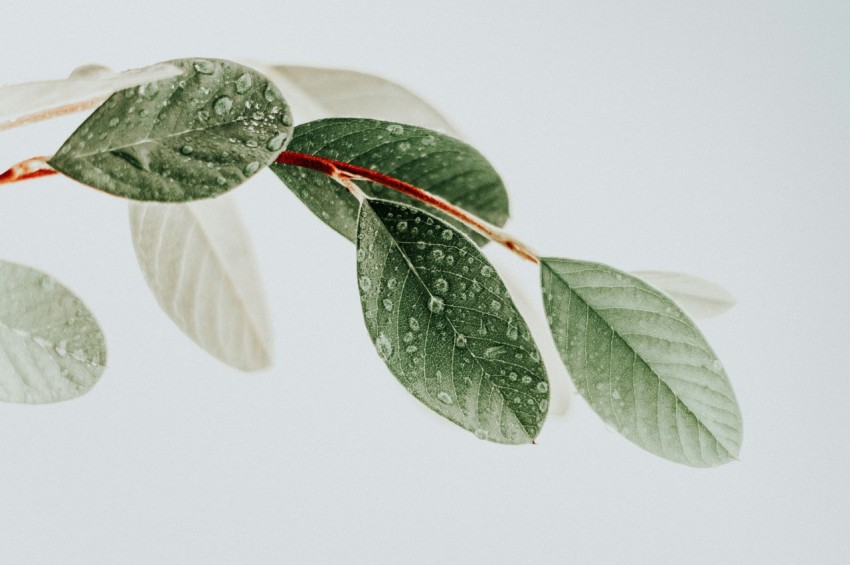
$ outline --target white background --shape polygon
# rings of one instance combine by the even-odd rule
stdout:
[[[627,269],[658,268],[691,272],[719,282],[739,299],[733,311],[700,325],[728,369],[745,417],[742,461],[707,471],[687,468],[651,456],[608,430],[578,397],[566,421],[550,419],[536,446],[514,448],[488,444],[430,415],[398,385],[377,357],[361,323],[351,245],[316,220],[268,171],[237,191],[255,242],[276,325],[276,367],[261,374],[242,374],[215,361],[182,335],[157,306],[143,281],[130,242],[125,202],[56,177],[0,189],[0,257],[47,270],[83,297],[107,332],[110,365],[96,389],[78,400],[49,406],[0,405],[0,563],[846,563],[850,557],[850,420],[848,215],[850,210],[850,5],[846,2],[368,2],[133,2],[41,2],[2,0],[0,83],[64,77],[78,65],[98,62],[119,70],[183,56],[239,58],[359,69],[385,76],[412,88],[444,112],[503,174],[512,198],[511,230],[545,253],[594,260]],[[0,133],[0,166],[54,151],[82,119],[80,115]],[[487,254],[522,278],[533,297],[538,275],[533,268],[490,248]]]

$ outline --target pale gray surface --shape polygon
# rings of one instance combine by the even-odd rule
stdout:
[[[277,367],[257,375],[243,375],[207,356],[160,312],[135,263],[123,201],[54,177],[0,189],[0,256],[54,273],[90,306],[107,334],[111,363],[96,389],[77,401],[48,406],[0,405],[0,561],[7,563],[276,563],[281,562],[428,563],[844,563],[848,558],[850,429],[846,354],[850,304],[844,293],[850,270],[847,251],[850,166],[850,6],[845,2],[611,4],[581,3],[430,3],[268,2],[254,9],[194,2],[177,9],[163,1],[116,6],[113,2],[87,2],[85,11],[69,3],[3,1],[2,82],[61,78],[78,65],[98,62],[120,70],[183,56],[265,59],[274,62],[354,68],[386,76],[421,94],[444,113],[502,172],[513,198],[510,229],[544,253],[606,262],[623,269],[672,269],[716,280],[738,299],[735,309],[700,326],[728,370],[743,411],[745,431],[741,462],[713,470],[687,469],[648,455],[605,428],[579,398],[566,422],[549,421],[536,447],[510,448],[481,442],[430,415],[397,384],[373,350],[359,314],[353,247],[306,212],[270,172],[255,178],[237,194],[255,242],[277,333]],[[0,166],[56,149],[83,118],[74,116],[0,134]],[[492,248],[486,252],[533,286],[538,272]]]

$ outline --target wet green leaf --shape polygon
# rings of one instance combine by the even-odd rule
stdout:
[[[361,205],[357,236],[357,272],[365,323],[379,354],[396,378],[423,404],[484,440],[514,444],[528,443],[538,435],[548,409],[550,385],[536,345],[497,272],[472,241],[446,223],[418,209],[387,201],[367,200]]]
[[[231,62],[211,59],[183,59],[168,63],[184,70],[183,75],[116,92],[87,119],[48,163],[58,171],[83,183],[115,195],[138,200],[179,202],[216,196],[240,184],[273,161],[289,140],[292,128],[288,106],[275,85],[254,70]]]
[[[376,120],[353,118],[332,118],[308,123],[297,127],[288,150],[316,155],[376,170],[414,185],[451,202],[498,226],[503,226],[508,218],[508,197],[501,179],[486,159],[474,148],[454,138],[423,128]],[[335,230],[350,240],[354,241],[359,204],[347,191],[322,173],[277,163],[270,167],[316,215]],[[363,190],[370,196],[404,203],[424,209],[426,205],[388,188],[369,182],[363,182]],[[449,220],[481,245],[485,242],[484,238]]]
[[[0,260],[0,400],[8,402],[33,403],[46,403],[70,399],[82,395],[95,385],[102,373],[106,362],[106,349],[103,335],[91,313],[77,297],[51,277],[34,269]]]
[[[545,307],[556,346],[579,392],[602,418],[629,440],[649,451],[676,462],[699,467],[718,465],[737,458],[742,440],[742,420],[734,393],[721,363],[695,325],[670,298],[636,277],[604,265],[566,259],[546,258],[541,260],[541,278]]]

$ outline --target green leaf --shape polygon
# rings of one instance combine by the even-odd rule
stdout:
[[[508,197],[501,179],[485,158],[474,148],[456,139],[424,128],[369,119],[335,118],[315,121],[297,127],[288,150],[337,160],[376,170],[414,185],[451,202],[498,226],[503,226],[508,217]],[[293,166],[275,163],[271,168],[309,209],[332,228],[350,240],[354,241],[359,203],[343,188],[323,174]],[[403,203],[425,209],[425,205],[394,190],[366,181],[362,186],[367,195]],[[486,240],[453,220],[449,220],[482,246]]]
[[[400,382],[423,404],[482,439],[509,444],[527,443],[537,436],[549,407],[549,383],[535,343],[499,276],[474,243],[446,223],[418,209],[388,201],[364,200],[360,210],[357,237],[357,272],[365,324],[381,358]]]
[[[699,467],[718,465],[737,458],[742,440],[742,421],[735,396],[721,363],[695,325],[670,298],[636,277],[601,264],[554,258],[541,259],[541,277],[545,308],[556,345],[578,390],[596,412],[625,437],[648,451],[677,462]]]
[[[106,349],[103,335],[91,313],[77,297],[51,277],[34,269],[0,260],[0,400],[8,402],[33,403],[46,403],[70,399],[82,395],[95,385],[105,368]]]
[[[228,61],[199,59],[185,59],[168,62],[184,70],[183,75],[116,92],[87,119],[48,163],[58,171],[83,183],[115,195],[140,200],[179,202],[216,196],[240,184],[273,161],[291,136],[292,124],[288,107],[276,86],[254,70]]]

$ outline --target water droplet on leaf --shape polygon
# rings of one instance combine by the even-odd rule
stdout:
[[[229,96],[222,96],[214,101],[213,105],[213,109],[216,114],[220,116],[225,116],[229,114],[232,108],[233,100]]]

